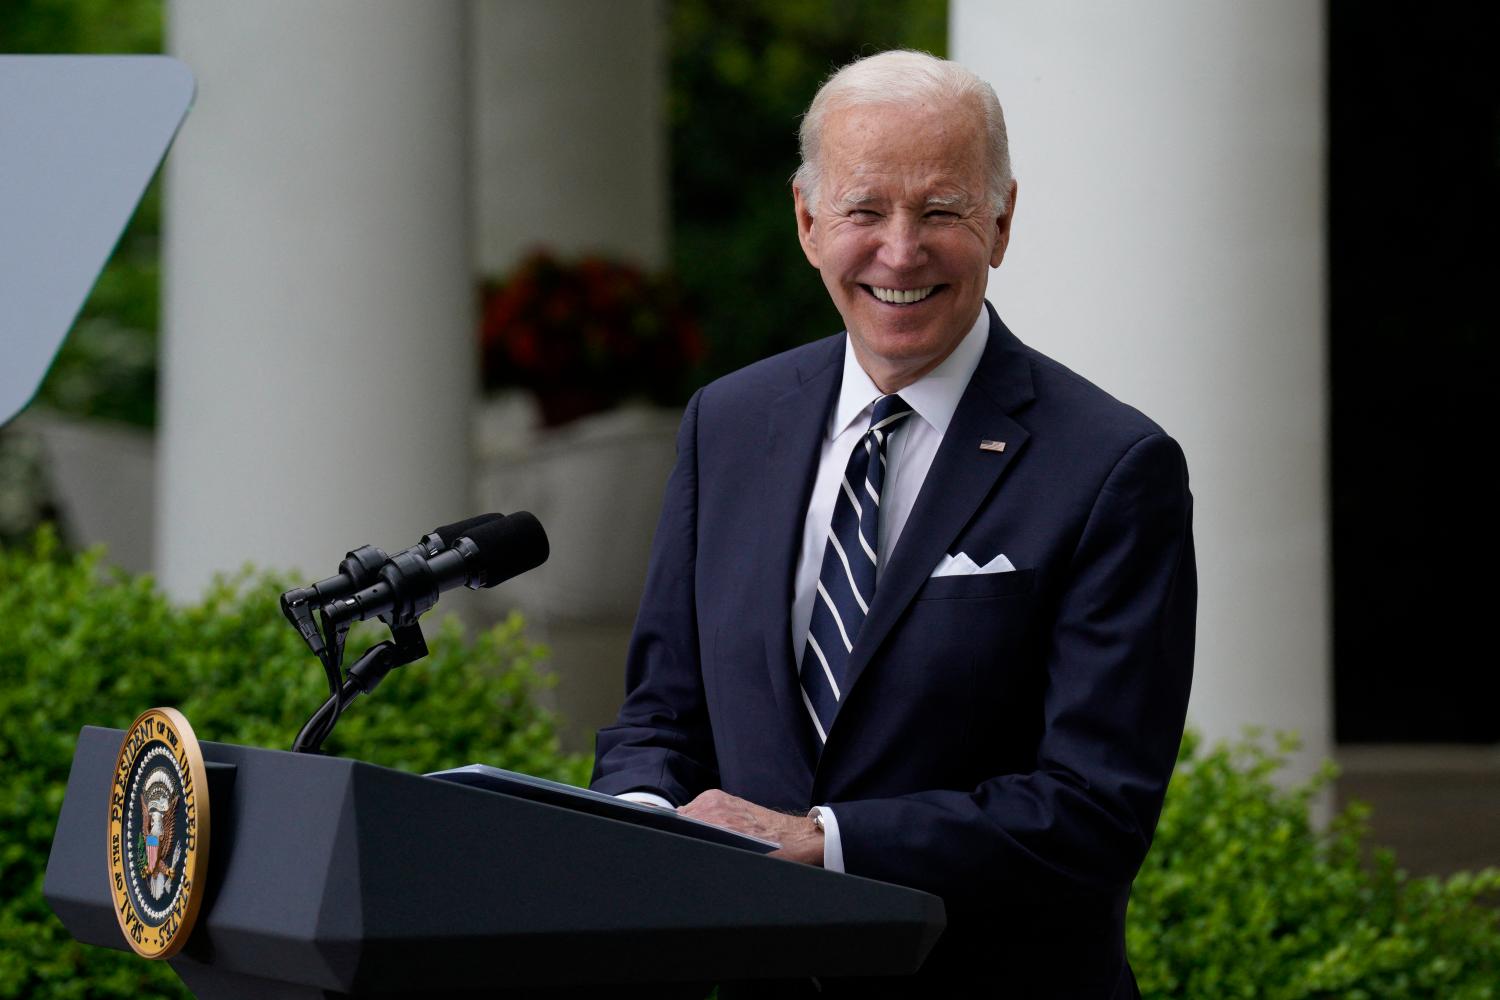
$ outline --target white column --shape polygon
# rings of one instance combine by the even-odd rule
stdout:
[[[526,250],[541,244],[564,256],[597,251],[655,268],[666,264],[668,210],[664,15],[658,0],[478,0],[473,11],[474,60],[475,203],[478,211],[477,263],[482,274],[503,275]]]
[[[1009,259],[991,279],[991,298],[1018,336],[1154,417],[1183,444],[1192,479],[1200,589],[1196,675],[1189,719],[1213,738],[1237,736],[1245,723],[1299,731],[1307,745],[1294,770],[1303,774],[1330,750],[1330,617],[1327,513],[1324,198],[1324,30],[1322,5],[1295,1],[1158,0],[1126,4],[1061,4],[1038,0],[953,0],[951,19],[952,56],[993,83],[1005,107],[1020,192]]]
[[[402,549],[430,527],[468,514],[468,413],[476,382],[466,164],[468,7],[458,0],[256,0],[174,0],[170,7],[170,47],[197,75],[198,97],[168,160],[164,284],[164,362],[158,565],[169,592],[191,597],[219,570],[234,570],[247,560],[266,567],[295,568],[302,577],[327,576],[348,548],[364,543]]]

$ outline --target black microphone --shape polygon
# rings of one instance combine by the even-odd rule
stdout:
[[[494,586],[542,564],[551,552],[544,529],[531,513],[523,511],[499,519],[485,520],[463,531],[443,550],[429,557],[412,549],[395,555],[379,568],[377,581],[351,594],[324,603],[322,611],[325,621],[337,624],[380,617],[390,623],[412,622],[435,604],[440,593],[463,585],[475,590]]]
[[[281,595],[280,604],[284,615],[297,630],[314,654],[321,656],[326,645],[312,618],[313,609],[344,598],[376,582],[381,568],[393,558],[377,547],[366,545],[347,553],[335,575],[305,587],[292,589]],[[396,559],[415,554],[431,558],[451,546],[453,542],[471,532],[505,519],[503,514],[487,513],[435,528],[416,545],[397,554]]]
[[[451,547],[456,540],[466,535],[471,531],[484,525],[499,522],[505,520],[505,515],[497,513],[487,513],[465,519],[451,524],[438,527],[424,537],[424,543],[436,536],[440,544],[437,549],[430,550],[428,556],[435,555],[437,551]]]

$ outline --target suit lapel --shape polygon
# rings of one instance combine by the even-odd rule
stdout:
[[[798,371],[800,384],[774,402],[768,418],[761,511],[759,592],[763,601],[760,616],[771,685],[794,746],[798,747],[811,773],[816,759],[813,736],[800,693],[790,629],[790,609],[793,601],[795,565],[802,538],[804,521],[830,411],[836,399],[841,381],[844,338],[834,339],[827,354],[816,357]]]
[[[875,654],[927,578],[992,491],[1028,439],[1029,433],[1008,415],[1034,398],[1029,364],[1015,340],[991,309],[991,329],[985,352],[953,416],[888,565],[883,571],[867,616],[854,644],[847,674],[845,702]],[[980,449],[981,440],[1005,441],[1003,452]]]

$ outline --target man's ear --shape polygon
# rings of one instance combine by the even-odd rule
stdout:
[[[1005,255],[1009,243],[1012,221],[1014,217],[1018,187],[1016,182],[1012,181],[1009,188],[1008,197],[1008,210],[1006,214],[996,218],[995,241],[992,248],[991,268],[999,267]]]
[[[821,267],[816,235],[813,223],[813,217],[806,204],[800,186],[794,183],[793,187],[794,205],[799,241],[810,264],[817,270]]]

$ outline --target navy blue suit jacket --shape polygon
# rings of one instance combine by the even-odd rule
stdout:
[[[947,901],[950,926],[923,970],[930,975],[985,976],[1023,996],[1131,997],[1136,990],[1124,958],[1123,921],[1129,886],[1148,848],[1180,742],[1190,683],[1196,603],[1190,492],[1181,448],[1152,421],[1016,339],[992,311],[989,344],[950,424],[855,641],[842,705],[821,757],[800,697],[789,622],[795,562],[823,435],[841,383],[846,337],[840,334],[755,364],[701,389],[687,407],[628,659],[627,696],[616,724],[599,733],[594,787],[611,793],[649,789],[681,805],[714,786],[765,806],[794,812],[830,803],[839,820],[847,872],[936,892]],[[1017,569],[1001,574],[931,578],[943,555],[963,552],[980,565],[1003,552]],[[979,449],[981,439],[1005,442],[1004,452]]]

